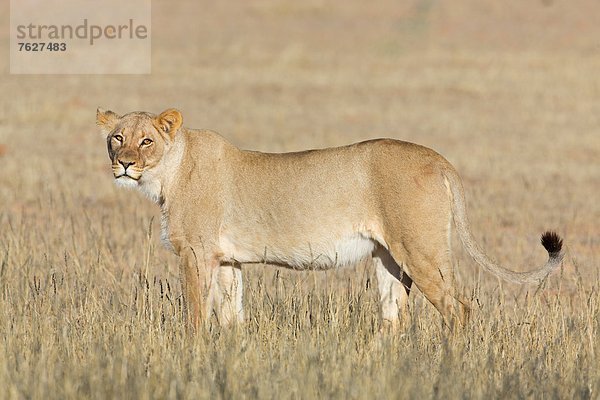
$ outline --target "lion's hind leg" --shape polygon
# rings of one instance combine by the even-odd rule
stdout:
[[[417,287],[442,315],[444,319],[445,324],[452,328],[457,327],[457,323],[461,326],[465,325],[468,315],[469,308],[467,303],[464,298],[457,293],[455,285],[455,276],[453,271],[449,249],[432,246],[426,246],[421,243],[410,249],[406,249],[409,256],[407,262],[407,270]]]
[[[408,301],[412,280],[402,269],[402,268],[385,248],[380,246],[374,251],[373,258],[373,262],[375,266],[380,298],[382,316],[384,327],[388,326],[395,330],[399,327],[401,322],[407,322],[409,317],[408,308]]]

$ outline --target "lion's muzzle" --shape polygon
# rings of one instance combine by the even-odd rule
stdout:
[[[135,161],[131,160],[127,160],[117,159],[115,164],[114,162],[112,166],[113,173],[115,178],[119,184],[123,184],[127,186],[134,184],[141,178],[142,170],[138,168]]]

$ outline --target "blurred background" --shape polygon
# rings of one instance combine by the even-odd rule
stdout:
[[[390,1],[218,1],[152,1],[152,73],[148,75],[9,75],[7,58],[1,63],[0,90],[0,251],[13,250],[6,256],[16,264],[29,263],[30,268],[44,270],[70,256],[83,266],[94,254],[107,261],[106,270],[117,279],[145,262],[144,244],[149,225],[157,261],[149,266],[156,275],[176,274],[174,258],[158,245],[158,209],[137,194],[115,188],[103,139],[95,126],[95,110],[99,106],[121,113],[140,109],[156,113],[173,106],[182,111],[186,127],[215,129],[240,148],[279,152],[340,145],[376,137],[391,137],[430,146],[450,160],[463,176],[475,235],[495,258],[521,271],[543,263],[546,254],[538,242],[541,231],[553,228],[564,236],[571,256],[564,271],[596,276],[600,245],[600,5],[594,0],[483,1],[473,0],[438,1],[434,0]],[[1,4],[2,54],[8,54],[8,1]],[[472,280],[473,265],[458,245],[456,256],[463,279]]]

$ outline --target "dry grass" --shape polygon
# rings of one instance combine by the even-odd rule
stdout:
[[[489,4],[466,0],[446,4],[423,0],[396,7],[395,2],[344,2],[344,7],[321,1],[295,2],[265,1],[232,5],[154,2],[152,76],[11,76],[4,61],[0,86],[0,316],[0,398],[174,398],[178,397],[343,398],[598,398],[600,391],[599,332],[600,176],[600,27],[594,19],[600,10],[594,1]],[[483,246],[500,261],[521,271],[543,263],[545,255],[537,236],[549,227],[563,234],[570,254],[563,270],[541,288],[509,286],[481,273],[457,244],[455,257],[462,289],[474,301],[471,325],[455,336],[442,328],[439,316],[418,292],[412,296],[412,321],[402,334],[380,334],[375,280],[368,264],[353,270],[301,273],[255,267],[245,269],[248,324],[233,330],[212,329],[194,338],[186,335],[181,325],[176,259],[158,245],[157,209],[135,193],[114,189],[103,142],[93,124],[98,104],[122,112],[139,109],[157,112],[172,105],[182,109],[186,126],[216,129],[241,147],[272,151],[285,151],[342,144],[379,136],[391,136],[431,146],[446,156],[464,176],[473,227]],[[2,24],[7,25],[7,4],[1,5]]]

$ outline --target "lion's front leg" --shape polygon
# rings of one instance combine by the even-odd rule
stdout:
[[[212,272],[212,277],[208,297],[208,303],[207,308],[213,311],[220,325],[225,326],[235,323],[243,323],[244,317],[242,302],[243,290],[242,275],[240,265],[222,265]]]
[[[219,260],[213,257],[206,257],[204,253],[199,253],[191,247],[188,246],[180,250],[180,275],[184,301],[184,312],[186,321],[194,330],[198,330],[201,321],[208,321],[211,315],[212,307],[209,300],[210,296],[211,284],[213,272],[218,269],[219,264]]]

